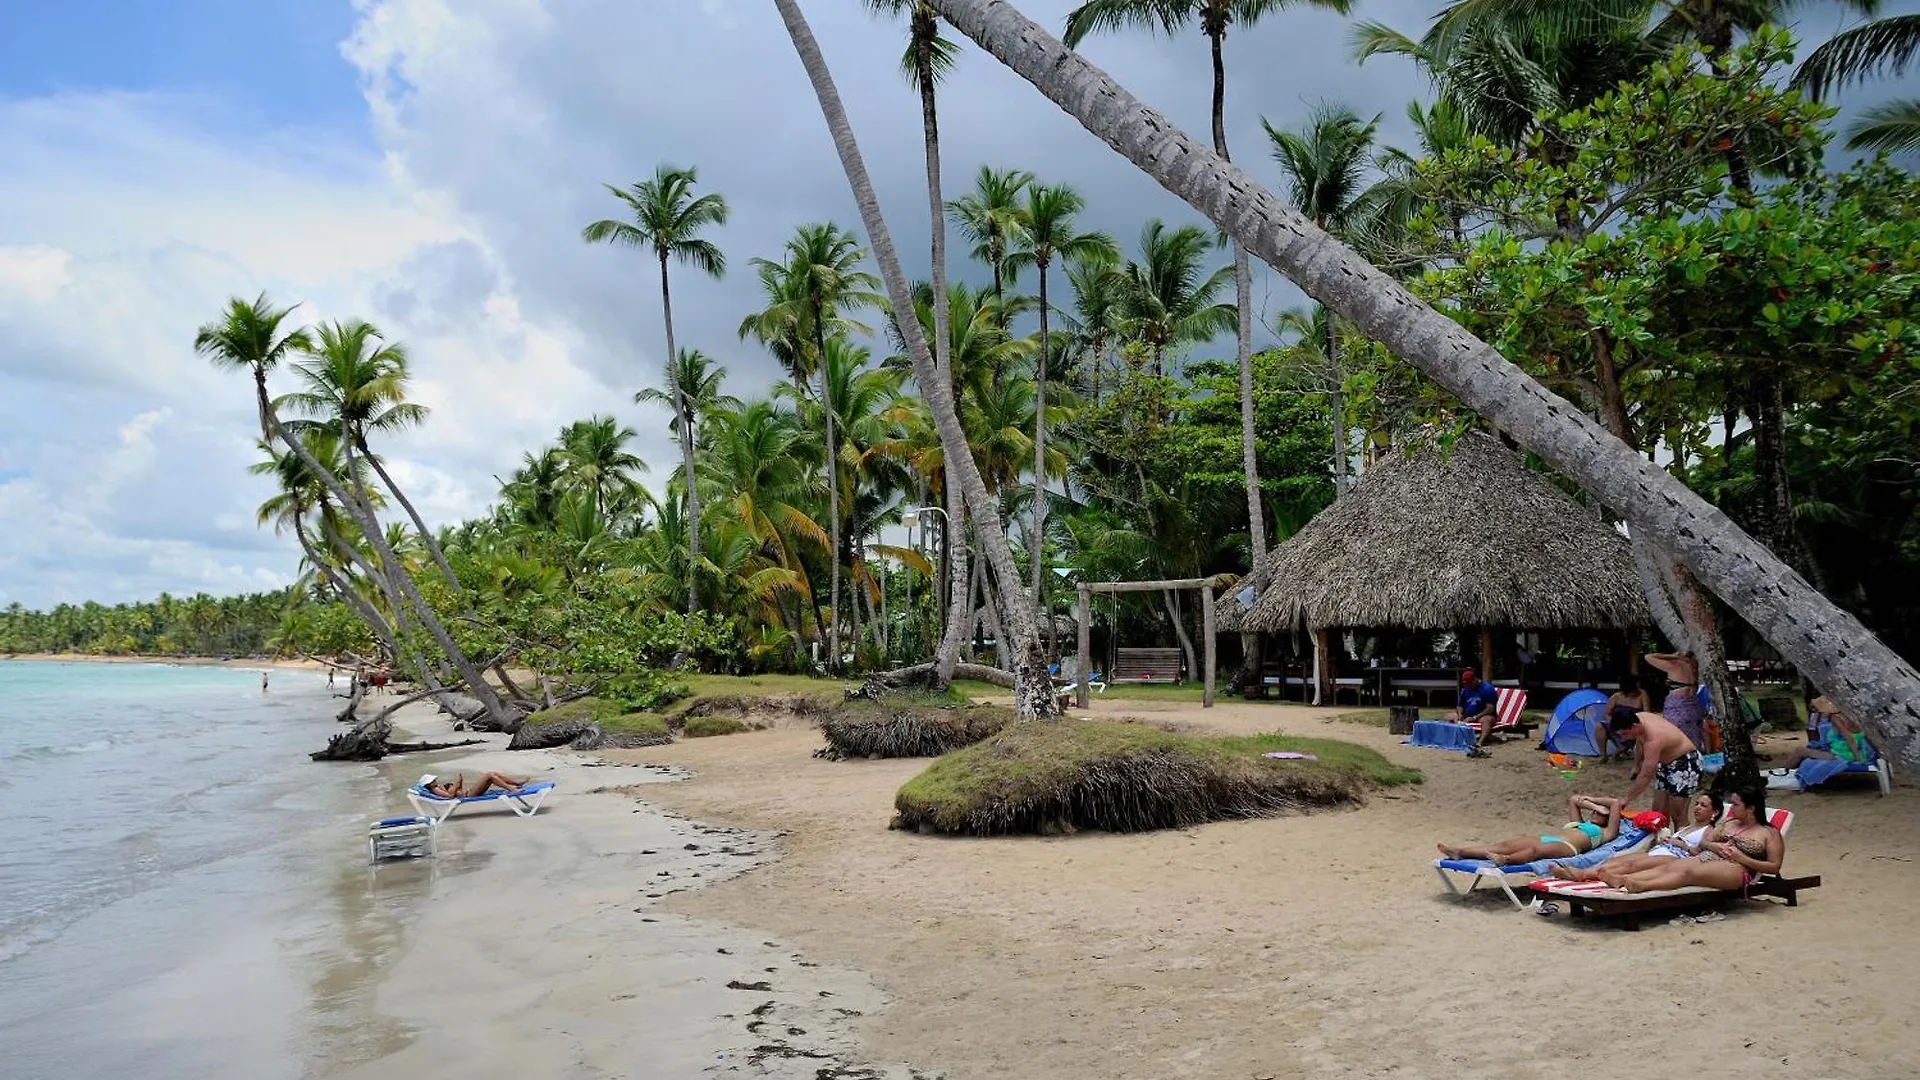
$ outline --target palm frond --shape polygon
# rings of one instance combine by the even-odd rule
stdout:
[[[1793,76],[1790,85],[1805,92],[1816,101],[1842,86],[1876,76],[1897,76],[1903,74],[1920,49],[1920,13],[1879,19],[1837,34],[1807,56]]]

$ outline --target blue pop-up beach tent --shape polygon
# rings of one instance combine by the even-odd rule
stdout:
[[[1541,748],[1553,753],[1590,757],[1602,757],[1608,736],[1606,729],[1606,695],[1595,689],[1575,690],[1559,702],[1546,726]]]

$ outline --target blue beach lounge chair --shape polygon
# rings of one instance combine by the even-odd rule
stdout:
[[[1550,874],[1552,865],[1564,865],[1579,869],[1587,869],[1620,855],[1644,853],[1652,844],[1656,834],[1622,821],[1618,835],[1611,841],[1580,855],[1500,866],[1486,860],[1466,859],[1439,859],[1432,862],[1436,872],[1451,894],[1464,898],[1484,883],[1491,883],[1501,889],[1517,909],[1526,910],[1532,901],[1523,901],[1515,890],[1525,888],[1534,881]],[[1466,879],[1464,888],[1458,882],[1462,876]]]
[[[530,817],[536,813],[547,794],[556,785],[551,781],[534,782],[514,791],[493,790],[481,795],[452,798],[432,793],[428,787],[435,777],[429,775],[408,789],[407,797],[418,813],[431,819],[436,823],[446,820],[462,805],[482,803],[504,800],[517,817]]]

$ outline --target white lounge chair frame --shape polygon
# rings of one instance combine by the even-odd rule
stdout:
[[[1454,876],[1468,873],[1440,865],[1441,860],[1435,860],[1434,869],[1449,892],[1456,897],[1465,898],[1484,882],[1491,882],[1501,889],[1517,910],[1526,911],[1539,902],[1539,897],[1531,896],[1523,900],[1515,890],[1516,882],[1522,889],[1539,879],[1539,875],[1504,872],[1495,867],[1482,868],[1472,872],[1464,888],[1457,884]],[[1651,833],[1640,841],[1616,853],[1613,857],[1642,854],[1651,848],[1655,837]]]
[[[551,781],[542,781],[513,792],[494,792],[478,796],[445,797],[432,794],[415,785],[408,790],[407,797],[418,813],[431,819],[437,824],[446,820],[462,805],[502,801],[519,817],[530,817],[535,814],[554,785]]]

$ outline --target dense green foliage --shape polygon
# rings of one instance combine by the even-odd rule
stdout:
[[[1416,146],[1379,147],[1377,122],[1337,102],[1265,127],[1293,201],[1552,387],[1711,498],[1909,657],[1920,651],[1920,373],[1920,185],[1888,159],[1838,163],[1829,152],[1834,113],[1792,89],[1792,41],[1764,24],[1772,5],[1539,4],[1452,4],[1418,42],[1376,23],[1356,26],[1357,52],[1410,55],[1433,80],[1434,95],[1409,107]],[[260,519],[300,542],[311,578],[281,595],[5,614],[0,649],[186,653],[354,653],[425,673],[462,658],[589,687],[626,713],[658,711],[699,671],[743,674],[886,666],[928,659],[939,638],[956,558],[984,576],[977,543],[947,552],[934,508],[948,505],[942,445],[903,354],[901,319],[935,331],[935,296],[922,284],[911,313],[888,310],[857,237],[835,223],[802,223],[779,251],[745,252],[761,294],[738,328],[787,378],[769,393],[744,398],[712,357],[726,342],[675,348],[663,382],[634,396],[682,441],[679,462],[639,461],[632,428],[613,416],[584,417],[525,455],[485,517],[429,532],[386,472],[374,443],[425,414],[407,399],[407,353],[360,321],[291,332],[262,301],[201,333],[202,352],[256,377],[269,474],[281,488]],[[980,282],[946,289],[952,382],[964,436],[1010,531],[1023,581],[1041,560],[1044,610],[1065,621],[1076,581],[1242,573],[1251,564],[1229,255],[1208,229],[1146,220],[1129,245],[1073,228],[1084,199],[1025,170],[982,166],[946,208]],[[1420,374],[1321,309],[1277,314],[1274,346],[1253,358],[1253,435],[1266,536],[1278,542],[1335,497],[1337,482],[1409,437],[1478,424]],[[651,180],[615,192],[632,218],[591,224],[585,237],[641,249],[618,273],[726,272],[726,255],[697,233],[726,219],[724,199],[694,193],[694,170],[662,167]],[[1198,614],[1178,599],[1138,594],[1098,606],[1096,621],[1138,642],[1191,643]],[[1800,81],[1821,88],[1905,62],[1888,19],[1868,51],[1828,57]],[[1141,12],[1188,16],[1233,5],[1116,3],[1076,33],[1134,27]],[[995,638],[993,609],[970,599],[979,638]],[[919,60],[943,70],[960,54],[944,42]],[[916,5],[912,31],[923,45],[938,21]],[[276,407],[299,446],[268,429]]]

